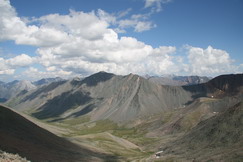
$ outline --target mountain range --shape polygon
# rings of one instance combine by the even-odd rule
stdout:
[[[153,82],[164,85],[178,86],[189,85],[199,84],[207,82],[211,79],[212,79],[211,77],[201,76],[184,76],[168,75],[163,75],[161,76],[146,76],[147,79]]]
[[[5,83],[0,81],[0,102],[5,102],[9,99],[19,94],[19,93],[23,93],[22,94],[35,89],[41,86],[48,84],[52,82],[55,82],[63,80],[62,78],[57,77],[55,78],[46,78],[33,82],[26,80],[15,80],[11,82]]]
[[[53,82],[57,82],[65,80],[59,77],[55,77],[57,78],[44,78],[36,81],[20,80],[16,80],[7,83],[0,81],[0,93],[1,91],[0,98],[0,103],[6,102],[8,100],[12,97],[19,94],[20,93],[25,93],[34,89],[36,89],[41,86],[49,84]],[[172,85],[176,86],[187,85],[191,85],[195,84],[204,83],[210,80],[210,77],[190,76],[184,76],[168,75],[164,75],[162,76],[145,76],[145,78],[155,83],[158,83],[164,85]]]
[[[56,80],[25,92],[17,95],[9,99],[5,104],[19,112],[24,113],[45,125],[44,128],[59,136],[67,138],[70,141],[89,149],[95,150],[95,152],[114,156],[114,160],[121,161],[132,161],[136,160],[153,161],[157,158],[167,161],[172,160],[192,161],[193,160],[203,161],[206,159],[209,161],[225,161],[238,160],[243,157],[241,150],[243,149],[242,136],[243,138],[243,115],[242,111],[243,91],[243,74],[238,74],[222,75],[211,79],[200,77],[179,77],[171,76],[172,80],[182,80],[178,82],[169,85],[164,82],[159,82],[154,80],[155,77],[143,77],[133,74],[122,76],[104,72],[100,72],[82,79],[76,78],[68,80]],[[158,156],[154,156],[157,151],[164,151]],[[65,130],[59,133],[59,129]]]

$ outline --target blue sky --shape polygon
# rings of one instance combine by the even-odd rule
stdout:
[[[54,77],[58,76],[66,78],[77,76],[85,76],[100,71],[105,71],[125,75],[130,73],[156,75],[170,74],[185,75],[202,75],[213,76],[231,73],[242,73],[243,69],[243,1],[239,0],[120,0],[51,0],[0,0],[0,80],[9,81],[16,79],[25,79],[36,80],[45,77]]]

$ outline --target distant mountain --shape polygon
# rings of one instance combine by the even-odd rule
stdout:
[[[82,80],[74,80],[55,82],[40,88],[35,91],[28,93],[17,100],[18,102],[14,103],[10,101],[10,105],[15,107],[16,109],[24,111],[27,107],[32,108],[36,111],[33,115],[38,118],[42,119],[55,117],[62,118],[71,118],[77,116],[87,115],[91,117],[92,120],[109,119],[113,121],[122,123],[130,121],[140,116],[147,116],[158,112],[162,112],[168,109],[181,106],[191,100],[191,94],[181,87],[172,87],[155,84],[140,76],[131,74],[126,76],[120,76],[104,72],[100,72],[90,76]]]
[[[243,74],[222,75],[214,78],[204,83],[190,85],[176,86],[163,85],[133,74],[122,76],[104,72],[99,72],[83,79],[76,78],[54,82],[41,86],[36,89],[10,99],[6,104],[14,108],[19,111],[30,112],[32,116],[42,120],[48,121],[68,130],[68,135],[78,138],[82,135],[96,142],[95,135],[100,142],[104,142],[103,135],[112,134],[110,137],[128,140],[140,147],[147,152],[163,151],[162,155],[156,160],[173,161],[179,160],[184,161],[239,161],[242,156],[242,126],[243,78]],[[155,157],[151,156],[144,159],[136,158],[142,161],[154,161]],[[102,133],[102,138],[98,133]]]
[[[8,83],[3,83],[3,81],[0,85],[0,100],[2,101],[6,101],[12,97],[16,96],[18,93],[22,92],[26,92],[31,90],[36,89],[36,86],[31,83],[30,81],[24,80],[20,81],[16,80]]]
[[[57,78],[44,78],[40,80],[33,82],[34,85],[39,86],[40,86],[52,83],[52,82],[56,82],[64,80],[63,79],[59,77],[55,77]]]
[[[168,75],[165,75],[161,76],[156,76],[148,77],[148,81],[149,80],[152,82],[164,85],[178,86],[189,85],[199,84],[203,83],[208,82],[211,78],[203,76],[184,76]]]
[[[214,91],[217,91],[217,95],[224,95],[222,94],[229,95],[233,95],[237,94],[241,92],[243,92],[243,74],[232,74],[230,75],[223,75],[216,77],[208,82],[207,84],[206,82],[207,87],[214,89]]]
[[[232,96],[236,95],[241,94],[243,93],[243,74],[231,74],[229,75],[223,75],[216,77],[205,83],[200,84],[196,85],[187,86],[183,86],[186,90],[191,92],[192,93],[194,98],[206,96],[211,97],[221,98],[227,96]]]
[[[89,150],[80,147],[62,138],[57,136],[38,126],[29,120],[25,118],[19,114],[15,112],[10,109],[0,105],[0,146],[1,150],[11,153],[16,153],[23,157],[27,158],[29,160],[38,162],[45,161],[59,161],[63,162],[70,161],[103,161],[104,158],[108,158],[108,155],[99,153],[95,153]]]
[[[5,102],[9,99],[15,96],[22,95],[32,90],[37,89],[37,87],[38,87],[49,84],[53,82],[56,82],[63,81],[63,79],[59,77],[55,77],[57,78],[44,78],[40,80],[33,82],[25,80],[15,80],[11,82],[6,83],[2,82],[0,82],[0,102]]]
[[[161,112],[193,103],[194,100],[200,97],[217,97],[225,91],[218,89],[217,85],[223,83],[221,81],[224,76],[218,77],[206,83],[196,85],[184,86],[180,87],[176,86],[166,86],[154,83],[140,76],[131,74],[126,76],[120,76],[104,72],[100,72],[81,80],[79,79],[74,79],[67,81],[61,81],[52,83],[25,94],[14,101],[9,101],[8,104],[23,112],[29,108],[35,111],[32,115],[40,119],[55,118],[66,119],[86,115],[90,116],[92,120],[110,119],[111,120],[120,123],[125,123],[133,120],[139,117],[144,117]],[[235,87],[242,87],[241,82],[237,85],[232,82]],[[235,76],[239,79],[243,74]],[[228,78],[234,77],[231,74]],[[218,82],[217,84],[213,83]]]

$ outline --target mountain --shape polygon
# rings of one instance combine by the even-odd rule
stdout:
[[[242,74],[236,75],[219,76],[206,83],[196,85],[180,86],[168,86],[157,84],[137,75],[131,74],[124,76],[115,75],[110,73],[100,72],[81,80],[76,78],[71,80],[55,82],[52,83],[20,96],[16,99],[12,100],[7,103],[9,106],[13,106],[20,111],[27,111],[31,107],[32,115],[40,119],[57,118],[61,119],[74,118],[80,116],[88,115],[92,121],[104,119],[108,119],[118,123],[124,123],[129,122],[140,117],[144,117],[163,112],[172,109],[182,107],[194,102],[198,97],[216,98],[231,91],[236,93],[236,89],[231,88],[228,84],[233,85],[236,87],[242,87],[242,83],[241,80],[236,83],[235,80],[241,79]],[[230,82],[224,82],[224,77],[227,80],[233,80]]]
[[[54,78],[44,78],[40,80],[33,82],[32,83],[36,86],[40,86],[49,84],[53,82],[58,82],[64,80],[62,78],[58,77]]]
[[[168,75],[165,75],[161,76],[156,76],[148,77],[148,81],[149,80],[152,82],[164,85],[178,86],[189,85],[199,84],[203,83],[208,82],[211,78],[203,76],[184,76]]]
[[[16,80],[8,83],[0,82],[0,102],[5,102],[11,98],[15,96],[22,95],[32,90],[37,89],[37,87],[38,87],[49,84],[53,82],[56,82],[63,81],[63,79],[59,77],[55,77],[57,78],[44,78],[40,80],[33,82],[25,80],[20,80],[22,81]]]
[[[7,101],[7,100],[21,92],[24,93],[28,91],[30,91],[37,88],[36,87],[36,86],[31,83],[30,81],[24,80],[20,81],[16,80],[8,83],[3,83],[3,81],[0,85],[0,100],[3,102]]]
[[[243,122],[243,100],[236,104],[231,107],[229,107],[224,111],[208,119],[201,122],[195,127],[187,134],[181,138],[171,143],[168,146],[160,148],[165,151],[164,154],[171,154],[178,157],[177,158],[183,159],[190,158],[196,161],[241,161],[243,156],[242,149],[243,151],[243,126],[242,128]]]
[[[0,106],[0,149],[7,152],[11,153],[18,154],[22,157],[24,157],[32,161],[64,161],[104,161],[104,159],[108,159],[111,157],[108,155],[96,152],[93,152],[87,149],[81,147],[51,133],[35,124],[31,121],[22,116],[14,111],[4,106]],[[115,156],[111,158],[116,159]]]
[[[162,112],[175,107],[179,107],[185,104],[191,100],[191,93],[185,90],[181,87],[172,87],[155,84],[140,76],[131,74],[126,76],[120,76],[104,72],[100,72],[81,80],[73,80],[56,82],[42,87],[36,90],[26,94],[17,99],[18,102],[9,101],[8,104],[21,111],[27,110],[26,107],[32,108],[33,114],[36,118],[43,119],[55,117],[58,118],[68,118],[86,115],[90,116],[91,120],[108,119],[120,123],[124,123],[135,119],[138,117],[143,117],[160,112]]]
[[[230,75],[223,75],[216,77],[206,84],[207,86],[215,91],[215,95],[219,96],[223,96],[228,95],[232,96],[243,92],[243,74],[232,74]]]
[[[213,161],[229,161],[241,159],[242,141],[242,128],[241,128],[243,92],[243,74],[223,75],[216,77],[205,83],[191,85],[177,86],[162,85],[158,83],[152,82],[148,79],[132,74],[122,76],[104,72],[99,72],[83,79],[77,78],[55,82],[39,87],[34,90],[15,97],[8,101],[7,104],[15,109],[29,114],[52,125],[57,126],[65,130],[64,136],[73,141],[79,142],[85,140],[84,144],[125,158],[128,161],[136,160],[147,161],[156,161],[154,154],[158,151],[163,155],[156,160],[173,161],[191,161],[195,160],[202,161],[205,159]],[[233,155],[232,150],[236,152]]]

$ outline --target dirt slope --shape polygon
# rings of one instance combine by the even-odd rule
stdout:
[[[0,106],[0,149],[7,152],[12,153],[18,153],[20,156],[25,157],[29,160],[34,161],[91,161],[93,160],[98,161],[102,161],[105,159],[117,160],[115,159],[117,158],[109,156],[105,154],[96,153],[80,147],[66,140],[51,133],[36,125],[20,115],[6,107]]]
[[[224,112],[220,113],[209,119],[205,120],[200,123],[195,127],[186,135],[179,139],[173,142],[166,147],[162,147],[162,150],[165,150],[165,154],[169,155],[170,154],[178,158],[179,157],[183,159],[194,159],[200,161],[206,161],[210,160],[215,161],[238,161],[242,160],[243,156],[243,126],[242,128],[243,122],[243,102],[240,102],[224,111]]]

